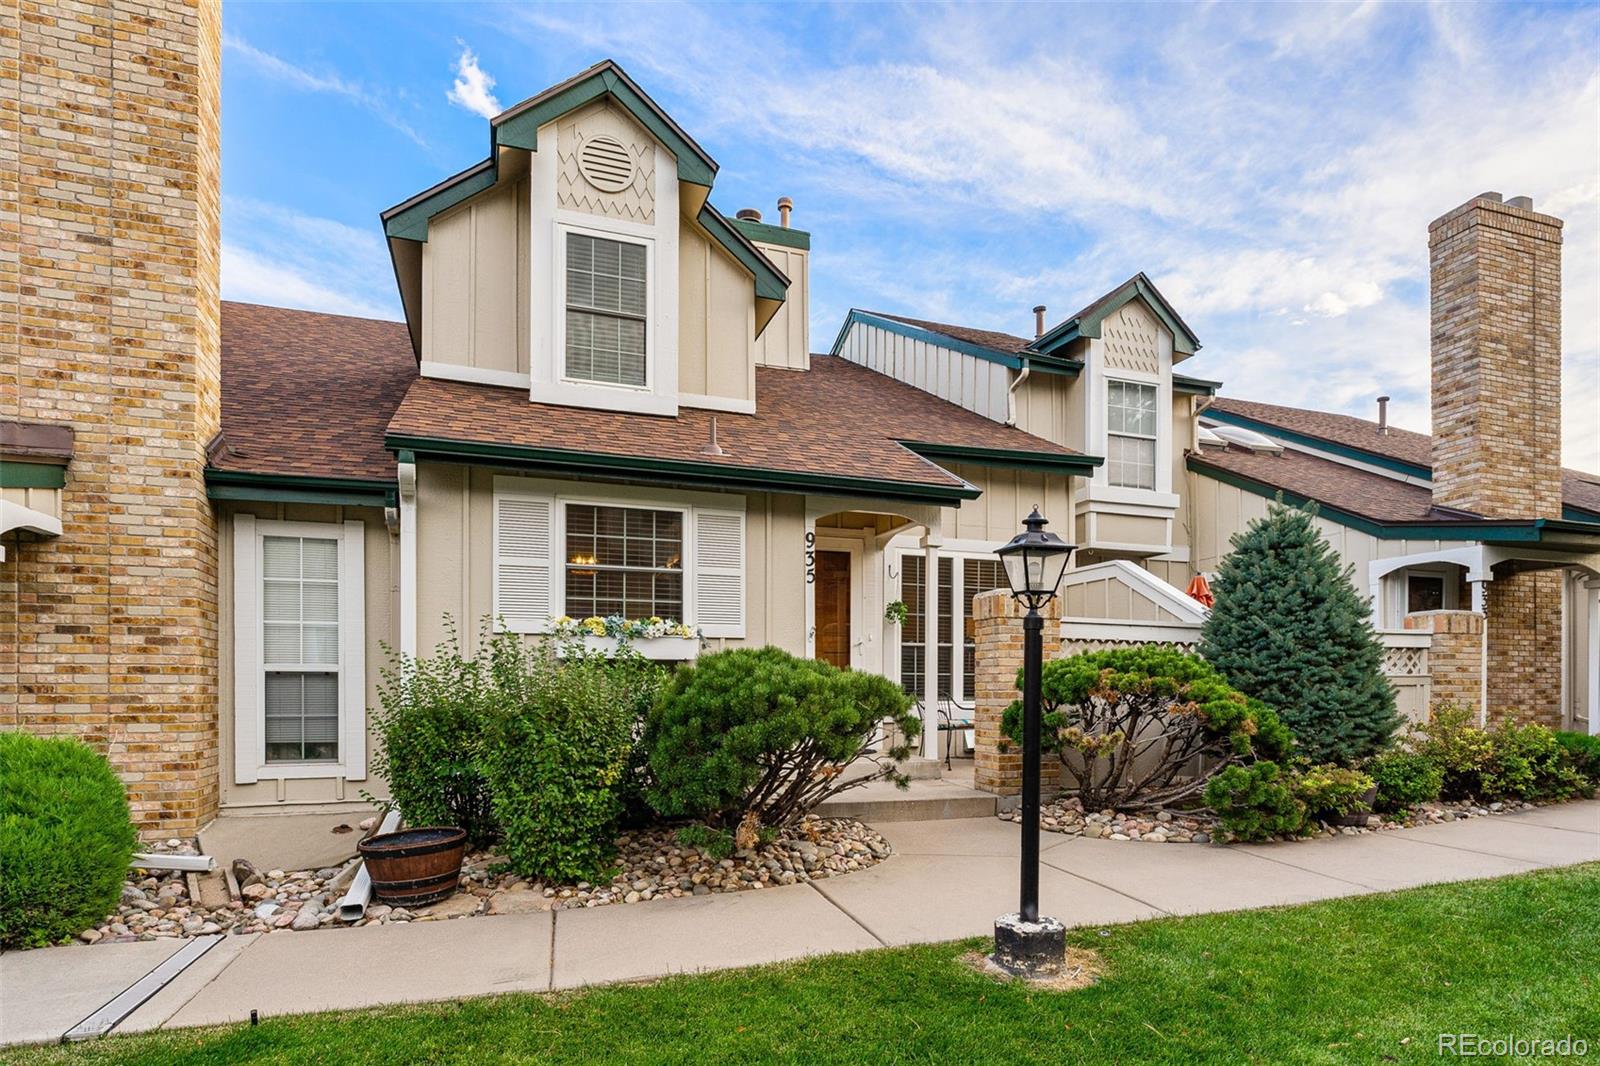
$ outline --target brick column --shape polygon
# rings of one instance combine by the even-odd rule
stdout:
[[[1404,629],[1432,632],[1429,654],[1430,704],[1453,703],[1482,712],[1484,616],[1475,612],[1442,610],[1409,614],[1403,620]]]
[[[1022,695],[1016,679],[1023,663],[1023,616],[1025,612],[1007,590],[995,590],[973,597],[973,615],[976,662],[973,695],[975,702],[975,788],[1006,796],[1018,794],[1021,789],[1021,750],[1000,732],[1004,709]],[[1045,608],[1044,661],[1059,657],[1059,598]],[[1047,796],[1059,781],[1059,761],[1053,754],[1044,754],[1041,767],[1041,789]]]

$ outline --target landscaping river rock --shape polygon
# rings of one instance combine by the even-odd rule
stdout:
[[[116,915],[78,937],[84,944],[109,943],[232,932],[239,934],[305,931],[335,926],[435,921],[472,915],[584,908],[768,888],[833,877],[871,867],[893,853],[881,834],[856,820],[808,817],[770,842],[717,859],[701,848],[679,844],[676,829],[661,827],[623,833],[617,840],[616,873],[606,882],[553,885],[521,878],[504,869],[504,859],[491,851],[470,853],[463,864],[460,891],[438,904],[409,910],[373,902],[359,924],[338,921],[338,905],[354,874],[357,860],[319,870],[258,870],[244,859],[230,864],[239,897],[208,907],[194,897],[190,878],[177,872],[131,869]],[[142,847],[146,852],[197,855],[194,844],[176,839]]]
[[[1069,835],[1120,841],[1155,843],[1228,843],[1228,834],[1218,826],[1216,818],[1207,812],[1169,810],[1129,813],[1107,810],[1085,813],[1076,797],[1061,796],[1041,806],[1041,830]],[[1433,802],[1397,814],[1369,816],[1364,827],[1321,825],[1318,832],[1299,837],[1284,836],[1284,840],[1312,839],[1317,836],[1356,835],[1536,809],[1537,804],[1522,802],[1479,804],[1464,802]],[[997,814],[1002,821],[1020,822],[1020,810],[1015,808]]]

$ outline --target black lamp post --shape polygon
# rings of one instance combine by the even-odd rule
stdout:
[[[1055,919],[1038,916],[1041,726],[1042,618],[1038,611],[1053,599],[1075,547],[1043,529],[1047,523],[1035,507],[1024,523],[1025,531],[997,550],[1013,596],[1028,609],[1023,621],[1024,639],[1020,902],[1019,912],[996,919],[994,961],[1007,970],[1027,976],[1047,976],[1057,971],[1065,961],[1064,926]]]

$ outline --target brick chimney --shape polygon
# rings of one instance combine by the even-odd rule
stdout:
[[[17,545],[0,565],[0,701],[0,727],[78,736],[107,754],[127,785],[135,819],[147,834],[189,834],[216,814],[218,785],[216,536],[203,476],[206,444],[218,431],[220,412],[220,4],[215,0],[85,0],[71,5],[25,5],[25,17],[10,20],[11,45],[27,62],[0,63],[0,94],[12,107],[0,113],[1,172],[0,228],[19,236],[12,272],[0,271],[0,301],[14,313],[13,328],[0,333],[0,358],[9,388],[0,386],[0,418],[70,427],[75,440],[61,495],[61,536]]]
[[[1504,201],[1498,192],[1483,193],[1432,222],[1429,228],[1431,307],[1433,502],[1497,518],[1561,517],[1561,220],[1535,212],[1526,196]]]
[[[1436,505],[1471,511],[1490,518],[1559,518],[1561,514],[1561,220],[1535,212],[1527,196],[1506,201],[1493,192],[1480,195],[1439,218],[1429,226],[1431,305],[1433,499]],[[1483,632],[1488,713],[1494,716],[1510,712],[1553,726],[1560,726],[1561,590],[1558,572],[1514,573],[1503,567],[1485,585]]]

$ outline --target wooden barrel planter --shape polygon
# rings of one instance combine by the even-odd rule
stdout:
[[[358,847],[372,882],[375,897],[381,903],[410,908],[436,903],[452,895],[457,890],[466,844],[466,830],[456,827],[420,827],[374,836],[359,843]]]

